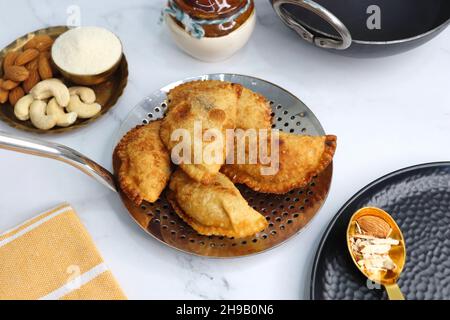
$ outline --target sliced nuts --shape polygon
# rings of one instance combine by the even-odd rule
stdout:
[[[357,234],[349,240],[350,242],[353,254],[358,265],[366,272],[373,276],[389,270],[395,270],[396,266],[389,254],[393,246],[399,245],[399,241],[392,239],[382,239],[373,237],[367,238],[362,238]],[[378,244],[379,241],[383,244]]]

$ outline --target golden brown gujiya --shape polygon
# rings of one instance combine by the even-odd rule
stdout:
[[[326,169],[332,161],[336,148],[337,137],[332,135],[322,136],[312,136],[298,135],[279,132],[279,137],[273,141],[279,141],[279,158],[277,162],[278,166],[272,167],[278,167],[273,174],[263,175],[261,169],[271,167],[271,164],[261,164],[260,158],[258,153],[258,160],[256,164],[249,164],[248,160],[249,150],[248,140],[245,145],[245,157],[243,164],[228,164],[222,167],[222,172],[235,183],[240,183],[245,184],[252,189],[258,192],[266,193],[283,194],[295,189],[305,187],[317,175]],[[271,157],[271,147],[270,130],[266,143],[269,157]],[[239,148],[235,147],[235,160]]]
[[[118,177],[120,187],[127,197],[137,205],[140,205],[144,200],[152,203],[157,200],[169,181],[171,173],[171,165],[169,153],[163,144],[159,136],[161,121],[155,121],[145,126],[139,126],[133,129],[124,136],[114,151],[120,162]]]
[[[237,114],[235,127],[242,129],[270,129],[272,122],[272,110],[269,103],[265,97],[247,88],[242,87],[242,92],[238,100],[237,109]],[[225,87],[229,87],[232,83],[216,80],[200,80],[198,81],[193,81],[182,84],[169,91],[168,95],[169,107],[172,105],[177,105],[181,102],[188,100],[192,95],[204,90],[220,90]]]
[[[227,177],[220,173],[216,175],[211,184],[205,185],[194,181],[181,170],[177,170],[173,175],[169,186],[170,190],[168,197],[170,203],[178,215],[195,230],[200,234],[209,236],[213,235],[240,238],[251,236],[265,229],[268,224],[265,218],[259,213],[250,207],[239,191]]]
[[[269,102],[265,97],[246,88],[244,88],[238,102],[236,124],[236,128],[247,130],[248,129],[270,129],[272,124],[272,115],[271,117],[272,110]]]
[[[167,113],[162,122],[160,133],[161,139],[170,152],[174,161],[194,180],[203,183],[209,183],[219,171],[225,160],[226,141],[225,136],[226,130],[235,128],[237,108],[237,103],[242,91],[242,86],[225,82],[219,82],[212,86],[208,81],[199,82],[191,89],[189,94],[181,95],[185,91],[174,89],[178,98],[172,97]],[[181,133],[183,129],[188,134],[190,154],[173,150],[180,146],[180,142],[187,142],[180,135],[175,140],[172,134]],[[217,135],[212,138],[203,135],[210,129],[214,129]],[[202,130],[195,130],[200,126]]]
[[[220,89],[228,86],[232,83],[223,81],[215,80],[198,80],[196,81],[192,81],[181,84],[177,86],[168,92],[167,96],[168,98],[169,106],[177,105],[181,102],[188,100],[192,94],[198,94],[199,91]]]

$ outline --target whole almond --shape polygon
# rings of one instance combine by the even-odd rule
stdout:
[[[26,93],[28,94],[35,85],[41,81],[40,76],[38,70],[32,70],[31,69],[29,78],[23,82],[22,86],[25,92]]]
[[[6,68],[5,69],[5,75],[4,75],[6,80],[11,80],[17,82],[22,82],[26,80],[29,76],[29,72],[25,67],[21,66],[10,66]]]
[[[51,56],[51,55],[50,51],[43,51],[45,52],[41,52],[40,55],[41,56],[43,56],[50,60]]]
[[[18,56],[15,61],[15,65],[19,66],[23,66],[32,61],[38,57],[40,53],[37,49],[27,49]]]
[[[8,102],[9,91],[5,90],[1,88],[0,89],[0,104],[4,104],[7,100]]]
[[[46,51],[50,49],[53,44],[54,41],[50,36],[46,35],[36,35],[29,41],[25,44],[24,49],[36,49],[42,52],[42,51]]]
[[[50,38],[44,41],[39,42],[36,47],[36,49],[42,52],[50,51],[52,46],[54,42],[54,40]]]
[[[42,80],[45,80],[53,78],[53,73],[49,60],[45,55],[41,54],[39,58],[39,67],[38,65],[39,74]]]
[[[23,91],[22,87],[16,87],[16,88],[10,91],[9,94],[9,101],[12,106],[16,106],[15,105],[25,94],[24,89]]]
[[[391,227],[386,221],[379,217],[367,215],[368,216],[363,216],[357,219],[356,221],[359,225],[362,230],[368,235],[380,238],[387,238],[391,231]]]
[[[9,91],[17,87],[20,84],[17,82],[15,82],[11,80],[4,80],[1,84],[2,89]]]
[[[26,66],[25,66],[27,70],[31,71],[36,70],[38,70],[39,62],[39,58],[37,58],[33,60],[26,64]]]
[[[20,54],[20,52],[16,51],[11,51],[6,54],[6,55],[3,62],[3,68],[5,69],[8,67],[13,66],[17,58]]]

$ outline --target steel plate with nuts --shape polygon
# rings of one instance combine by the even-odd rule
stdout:
[[[155,204],[145,203],[140,207],[136,207],[124,194],[120,194],[126,207],[134,219],[146,232],[165,244],[185,252],[198,255],[212,257],[233,257],[244,256],[262,252],[278,246],[300,232],[317,213],[322,206],[326,198],[330,187],[332,175],[332,164],[320,176],[316,177],[308,187],[292,191],[284,195],[262,194],[251,190],[244,186],[238,186],[243,196],[254,208],[265,216],[269,223],[269,227],[255,236],[243,239],[199,235],[189,226],[178,217],[166,199],[165,192]],[[122,126],[116,140],[117,142],[130,130],[139,124],[147,124],[152,121],[163,117],[167,108],[166,95],[168,91],[181,83],[196,80],[222,80],[240,84],[263,95],[271,102],[274,120],[273,127],[285,131],[298,134],[319,135],[325,135],[324,130],[310,109],[297,98],[285,90],[273,84],[263,80],[247,76],[231,74],[215,74],[192,78],[177,82],[165,87],[144,99],[130,114]],[[115,173],[120,163],[118,159],[114,159]]]
[[[35,128],[30,121],[19,121],[14,114],[14,108],[8,103],[0,105],[0,119],[14,128],[30,132],[41,133],[60,133],[74,130],[91,123],[95,121],[105,114],[115,105],[122,94],[127,84],[128,76],[128,64],[125,56],[123,55],[119,68],[107,81],[92,87],[96,93],[97,97],[97,102],[102,105],[102,110],[98,115],[90,119],[79,119],[71,126],[66,128],[56,127],[50,130],[46,131]],[[70,29],[64,26],[57,26],[43,29],[32,32],[19,38],[5,48],[0,53],[0,65],[3,65],[3,60],[8,52],[21,49],[28,41],[36,35],[49,35],[53,39]],[[0,68],[0,78],[3,78],[3,68]]]

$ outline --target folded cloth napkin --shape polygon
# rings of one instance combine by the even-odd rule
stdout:
[[[89,235],[72,208],[67,204],[63,204],[28,221],[0,235],[0,299],[11,299],[32,300],[36,299],[51,300],[89,300],[98,299],[103,300],[122,299],[126,298],[113,276],[106,266]]]

